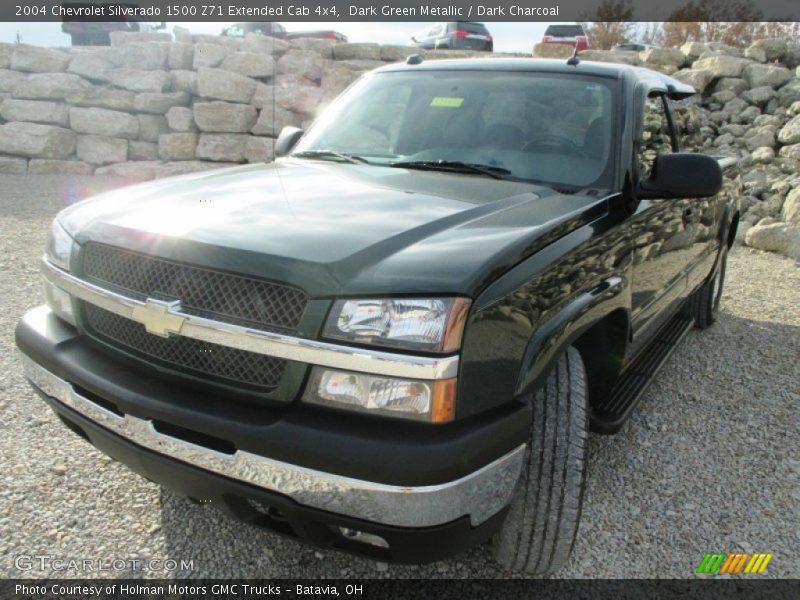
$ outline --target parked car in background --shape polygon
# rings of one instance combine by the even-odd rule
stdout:
[[[339,32],[331,30],[312,30],[308,31],[287,32],[286,39],[289,40],[304,38],[326,39],[341,42],[347,42],[348,40],[347,36]]]
[[[639,52],[643,51],[658,48],[652,45],[641,43],[626,43],[624,44],[620,44],[614,47],[611,51],[620,52]]]
[[[554,24],[548,26],[540,43],[555,44],[563,44],[571,46],[575,48],[580,52],[589,48],[588,38],[583,28],[580,24]]]
[[[287,34],[286,29],[280,23],[274,22],[245,22],[234,24],[222,30],[221,35],[228,37],[243,37],[249,33],[256,33],[275,38],[285,38]]]
[[[417,37],[411,38],[421,49],[463,49],[493,52],[493,39],[483,22],[461,22],[435,23],[429,30]]]
[[[71,45],[76,46],[110,46],[110,33],[116,31],[136,32],[143,31],[154,31],[166,28],[165,22],[152,23],[142,22],[121,16],[116,18],[107,17],[111,20],[97,21],[88,21],[63,17],[62,31],[71,36]],[[88,9],[94,6],[103,6],[88,2],[63,3],[64,8]],[[140,8],[137,4],[122,3],[121,6],[133,8]]]

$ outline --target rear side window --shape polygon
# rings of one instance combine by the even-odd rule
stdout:
[[[544,35],[560,37],[573,37],[585,35],[582,26],[578,25],[549,25]]]

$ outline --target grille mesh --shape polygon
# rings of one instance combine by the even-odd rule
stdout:
[[[180,299],[182,312],[219,321],[265,330],[279,330],[295,331],[299,325],[308,300],[304,292],[292,287],[267,282],[243,276],[216,271],[170,261],[101,244],[91,243],[85,246],[82,257],[84,277],[90,282],[140,300],[150,297],[168,300]]]
[[[148,333],[142,325],[91,304],[84,303],[87,324],[94,336],[113,345],[144,355],[146,359],[155,359],[207,377],[210,376],[233,384],[253,386],[265,392],[276,389],[287,361],[268,356],[179,336],[162,337]]]

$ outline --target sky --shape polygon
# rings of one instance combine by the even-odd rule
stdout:
[[[284,23],[288,31],[323,29],[334,29],[346,35],[351,42],[373,42],[385,44],[411,44],[410,37],[420,33],[433,26],[431,22],[337,22]],[[540,40],[548,23],[532,22],[491,22],[486,24],[495,41],[494,46],[496,52],[531,52],[534,43]],[[62,32],[60,23],[24,23],[0,22],[0,42],[14,42],[18,32],[23,43],[47,46],[70,46],[70,37]],[[167,23],[168,32],[175,25],[184,27],[195,33],[218,33],[231,23]]]

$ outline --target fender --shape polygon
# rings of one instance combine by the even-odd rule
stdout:
[[[630,279],[621,275],[614,275],[603,280],[599,285],[573,298],[546,322],[536,329],[525,350],[518,379],[515,388],[515,393],[520,396],[529,394],[542,384],[560,354],[577,339],[592,327],[616,311],[623,310],[628,324],[630,323]],[[629,337],[626,332],[626,344]]]

